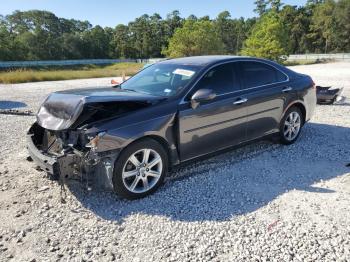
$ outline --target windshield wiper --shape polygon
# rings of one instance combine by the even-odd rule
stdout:
[[[136,90],[130,89],[121,88],[119,89],[129,91],[134,92],[138,92]]]
[[[134,92],[138,92],[132,89],[122,88],[121,84],[118,84],[111,87],[115,88],[119,88],[121,90],[129,91]]]

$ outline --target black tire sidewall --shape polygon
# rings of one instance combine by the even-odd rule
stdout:
[[[281,120],[280,125],[280,133],[279,131],[280,141],[281,143],[287,145],[293,144],[299,137],[301,133],[304,122],[304,120],[303,115],[301,111],[298,107],[292,106],[292,107],[288,109]],[[292,112],[297,112],[299,115],[301,120],[301,124],[300,129],[298,134],[293,140],[289,140],[285,138],[284,133],[284,126],[286,119],[290,114]]]
[[[126,199],[132,200],[142,198],[155,192],[164,181],[164,179],[168,170],[168,157],[165,149],[160,143],[153,139],[149,138],[147,138],[134,142],[121,151],[120,155],[115,162],[113,173],[113,184],[114,190],[117,194],[119,196]],[[160,156],[163,162],[163,167],[161,176],[157,182],[154,187],[147,191],[142,193],[134,193],[129,191],[125,186],[123,182],[122,175],[123,170],[125,163],[132,154],[139,150],[143,149],[146,148],[151,149],[157,152]]]

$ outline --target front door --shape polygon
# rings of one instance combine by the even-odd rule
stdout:
[[[210,153],[241,142],[246,139],[246,119],[247,109],[244,97],[241,96],[240,85],[236,75],[236,63],[228,63],[218,66],[208,71],[191,91],[185,102],[179,105],[179,126],[180,156],[182,161]],[[191,108],[190,98],[198,89],[212,89],[217,95],[215,99],[201,104],[195,109]]]

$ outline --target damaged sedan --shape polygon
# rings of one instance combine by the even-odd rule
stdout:
[[[203,56],[167,60],[151,65],[119,85],[56,92],[49,95],[42,104],[37,114],[37,120],[29,129],[27,137],[30,156],[39,167],[62,180],[72,177],[79,177],[92,184],[96,183],[114,190],[119,196],[129,199],[141,198],[155,191],[162,183],[167,173],[172,167],[199,157],[264,137],[272,135],[278,136],[282,144],[292,144],[297,140],[304,124],[313,114],[316,103],[316,94],[315,85],[310,77],[292,71],[272,61],[246,57],[222,56]]]

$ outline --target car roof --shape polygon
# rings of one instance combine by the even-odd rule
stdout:
[[[244,56],[222,55],[210,55],[208,56],[196,56],[179,58],[169,59],[163,61],[158,63],[171,64],[183,65],[196,66],[200,66],[202,67],[218,63],[219,62],[232,61],[241,59],[248,60],[254,60],[267,61],[264,59]],[[266,60],[270,63],[271,61]]]
[[[276,62],[267,59],[245,56],[222,55],[208,55],[206,56],[196,56],[179,58],[169,59],[164,60],[157,63],[166,64],[183,65],[200,67],[203,68],[210,67],[218,63],[231,61],[233,62],[238,60],[249,61],[256,61],[268,64],[282,71],[287,74],[291,77],[298,75],[297,73]]]

